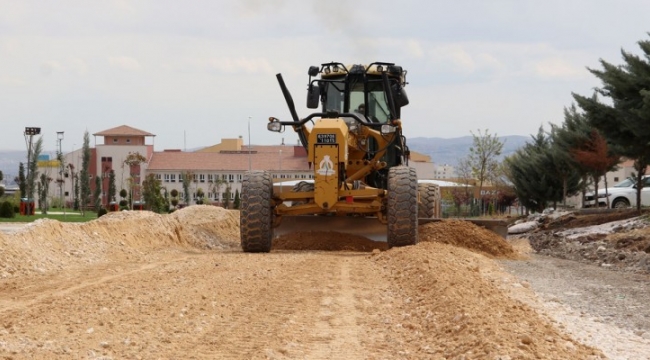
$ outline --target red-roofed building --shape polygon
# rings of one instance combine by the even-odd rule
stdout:
[[[189,173],[193,180],[190,187],[191,192],[189,197],[193,204],[199,187],[204,191],[206,202],[222,204],[227,196],[234,201],[236,191],[241,191],[241,183],[244,173],[250,169],[269,171],[275,181],[303,179],[313,179],[313,171],[309,169],[305,149],[301,146],[290,146],[286,145],[268,146],[255,145],[250,148],[242,144],[241,139],[223,139],[220,144],[209,147],[193,152],[183,152],[179,150],[168,150],[154,153],[148,165],[147,174],[153,174],[170,193],[175,188],[179,193],[181,202],[184,197],[182,182],[184,174]]]
[[[119,194],[121,189],[127,189],[132,188],[134,201],[140,199],[141,195],[140,186],[145,177],[146,163],[126,165],[125,160],[134,154],[139,154],[148,161],[153,153],[153,141],[148,141],[147,138],[152,138],[156,135],[124,125],[92,134],[95,138],[95,148],[91,143],[89,172],[90,176],[91,198],[95,188],[95,177],[100,176],[102,187],[102,205],[107,206],[111,200],[119,201],[119,195],[116,195],[117,199],[108,199],[107,196],[110,170],[115,172],[116,189]],[[81,148],[64,155],[64,163],[66,167],[63,184],[66,204],[70,207],[74,201],[74,184],[72,180],[75,174],[78,174],[82,167],[83,149]],[[51,186],[50,191],[54,197],[58,198],[59,186]],[[133,182],[133,186],[129,187],[130,178]]]

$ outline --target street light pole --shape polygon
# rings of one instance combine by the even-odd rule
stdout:
[[[66,210],[64,198],[63,194],[64,176],[64,167],[62,149],[62,141],[64,138],[64,131],[57,131],[58,150],[59,170],[59,175],[60,179],[59,183],[60,193],[60,203],[63,209],[64,220],[66,216]]]

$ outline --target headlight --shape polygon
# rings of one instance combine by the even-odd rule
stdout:
[[[598,198],[605,198],[607,197],[612,195],[609,193],[605,194],[605,193],[601,194],[598,194]]]
[[[396,127],[391,125],[385,124],[381,126],[381,133],[382,135],[386,135],[397,132],[396,131]]]

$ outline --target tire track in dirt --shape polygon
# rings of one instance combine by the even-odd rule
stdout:
[[[152,270],[172,263],[186,261],[189,256],[182,256],[182,257],[164,261],[142,264],[133,269],[120,272],[113,275],[105,275],[105,272],[115,268],[115,264],[108,266],[104,265],[98,268],[92,269],[85,269],[80,273],[83,273],[83,280],[79,282],[82,277],[71,279],[63,274],[67,279],[58,276],[51,278],[46,285],[37,287],[29,285],[20,289],[17,289],[16,293],[5,292],[2,296],[10,298],[13,300],[0,299],[0,314],[10,311],[23,310],[29,307],[38,306],[43,303],[51,303],[51,299],[57,297],[62,297],[71,293],[81,291],[87,288],[97,286],[113,280],[145,271]],[[126,266],[132,266],[135,264],[126,264]]]
[[[350,273],[350,259],[332,258],[331,263],[326,265],[329,269],[331,278],[324,295],[321,299],[318,319],[312,332],[312,336],[321,340],[314,343],[315,347],[308,352],[306,358],[362,358],[363,351],[359,339],[359,326],[356,319],[362,316],[361,312],[357,309],[355,297],[355,289],[352,284]]]

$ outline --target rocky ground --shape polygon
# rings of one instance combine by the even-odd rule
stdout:
[[[518,226],[531,229],[518,236],[528,239],[532,248],[539,254],[595,264],[602,267],[635,273],[650,274],[650,222],[647,214],[639,215],[635,210],[602,210],[604,211],[574,212],[560,212],[552,214],[534,215]]]
[[[57,358],[122,359],[176,358],[219,359],[579,359],[645,359],[650,353],[649,325],[642,299],[649,280],[647,275],[613,271],[606,267],[536,255],[523,237],[505,240],[468,222],[446,221],[419,226],[420,244],[387,250],[385,244],[323,232],[304,232],[277,239],[270,254],[245,254],[239,249],[237,213],[210,206],[192,206],[166,216],[143,212],[112,213],[82,225],[41,220],[22,228],[8,226],[5,234],[0,233],[0,359]]]

